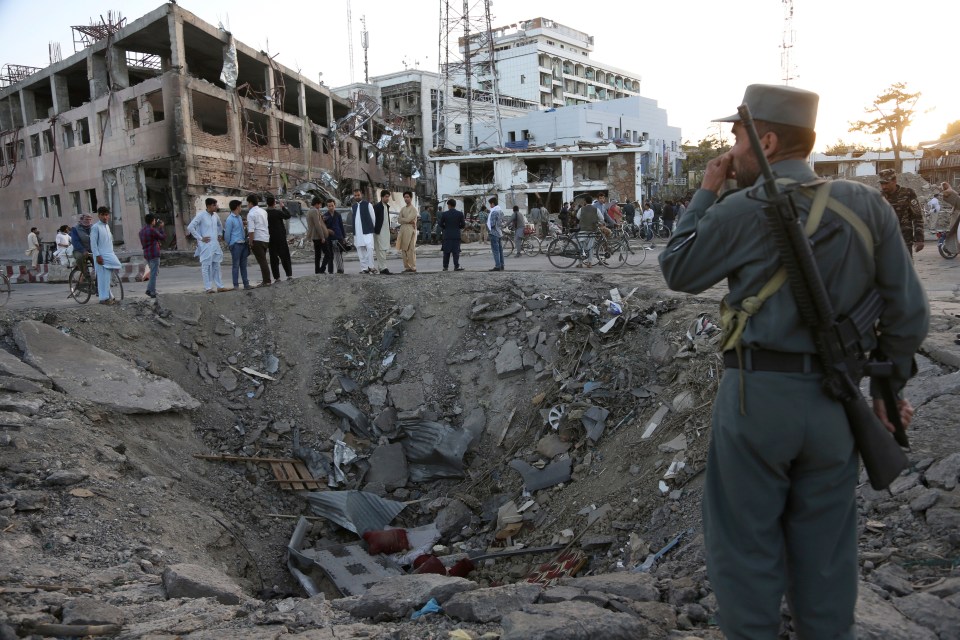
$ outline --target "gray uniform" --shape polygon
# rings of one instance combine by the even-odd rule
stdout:
[[[719,602],[721,627],[729,638],[776,638],[781,597],[786,590],[800,638],[853,638],[853,616],[858,576],[855,490],[858,473],[857,455],[842,406],[824,394],[819,373],[778,373],[745,367],[728,370],[723,376],[714,406],[703,506],[708,572]],[[880,348],[895,365],[894,386],[899,390],[911,374],[912,357],[927,332],[929,313],[926,298],[903,242],[896,216],[878,190],[845,180],[831,183],[831,196],[854,210],[872,232],[874,251],[871,258],[860,235],[847,224],[815,248],[816,259],[837,314],[849,312],[869,289],[875,286],[887,304],[880,322]],[[728,304],[739,309],[745,297],[757,295],[779,266],[779,257],[760,205],[742,190],[718,199],[712,191],[698,190],[659,261],[667,283],[673,289],[697,294],[726,278],[729,285]],[[810,331],[802,322],[789,285],[782,286],[747,323],[741,342],[745,351],[766,350],[796,354],[816,354]],[[776,175],[804,183],[816,178],[805,161],[786,160],[772,165]],[[804,221],[811,202],[800,196],[797,203]],[[839,217],[828,209],[823,223]],[[745,415],[739,410],[742,391]]]

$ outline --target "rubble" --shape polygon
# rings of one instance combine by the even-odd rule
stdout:
[[[243,593],[239,586],[223,573],[206,567],[190,564],[178,564],[167,566],[162,575],[163,585],[168,599],[181,598],[213,598],[222,604],[230,605],[240,603]]]

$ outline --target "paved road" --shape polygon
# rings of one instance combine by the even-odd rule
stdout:
[[[915,265],[935,310],[951,313],[960,313],[960,260],[944,260],[937,251],[935,241],[929,240],[926,249],[916,254]],[[67,287],[65,283],[14,284],[7,307],[13,309],[74,307],[78,304],[67,297]],[[162,267],[158,283],[160,295],[175,293],[197,293],[202,291],[202,281],[198,265]],[[620,276],[631,274],[637,278],[637,283],[652,286],[662,285],[657,258],[664,245],[660,244],[655,248],[647,251],[644,263],[637,267],[626,266],[613,270],[595,266],[593,271]],[[469,271],[488,271],[493,265],[492,257],[487,247],[473,243],[464,245],[460,264]],[[506,271],[529,272],[560,272],[550,264],[545,254],[534,257],[506,257]],[[442,262],[439,247],[429,245],[418,248],[418,274],[401,274],[394,277],[416,277],[425,274],[442,272]],[[348,255],[345,264],[345,282],[355,283],[361,277],[355,255]],[[145,298],[145,283],[124,283],[125,299]],[[326,275],[314,276],[312,262],[294,263],[294,277],[339,277]],[[398,253],[392,249],[388,261],[389,269],[399,272],[403,269]],[[725,290],[725,282],[706,292],[705,297],[720,298]],[[251,258],[249,272],[253,283],[259,280],[259,269]],[[225,283],[230,284],[230,265],[224,264],[222,271]],[[451,271],[447,274],[453,278],[460,275]],[[569,272],[583,272],[580,268]]]

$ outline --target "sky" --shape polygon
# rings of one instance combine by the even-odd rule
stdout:
[[[783,0],[677,0],[670,2],[610,0],[556,0],[540,3],[491,1],[494,27],[542,16],[595,36],[593,59],[637,74],[641,81],[641,94],[666,109],[670,126],[681,127],[683,140],[694,143],[711,134],[729,135],[729,125],[711,124],[710,120],[734,113],[750,83],[783,84],[781,57],[787,3]],[[889,0],[793,0],[791,63],[793,69],[791,85],[820,93],[817,151],[841,140],[870,147],[889,146],[889,139],[849,132],[849,122],[865,118],[864,109],[893,82],[906,82],[909,91],[922,93],[912,127],[907,130],[903,141],[909,145],[938,138],[952,121],[960,120],[960,86],[952,69],[957,51],[947,22],[957,14],[942,0],[914,0],[908,3]],[[363,50],[360,45],[361,17],[366,17],[370,76],[380,75],[412,67],[436,71],[438,66],[438,33],[440,0],[351,0],[355,76],[349,76],[347,0],[322,0],[312,3],[290,0],[180,0],[179,5],[211,24],[223,23],[239,41],[277,55],[281,64],[336,87],[363,79]],[[64,59],[73,53],[72,25],[86,24],[112,9],[131,21],[161,5],[158,0],[48,0],[42,1],[0,0],[0,22],[5,33],[0,42],[0,65],[8,63],[42,67],[49,63],[48,42],[59,42]],[[483,0],[469,0],[472,10],[482,14]]]

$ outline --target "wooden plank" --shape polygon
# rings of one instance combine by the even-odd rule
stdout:
[[[194,457],[199,459],[219,461],[246,462],[279,463],[294,463],[298,460],[289,458],[250,457],[241,456],[219,455],[208,455],[194,454]]]

